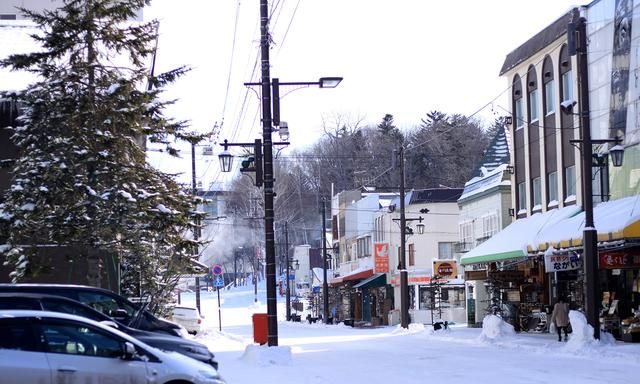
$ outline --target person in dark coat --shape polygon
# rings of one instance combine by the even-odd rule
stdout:
[[[561,342],[562,340],[561,333],[564,329],[564,340],[567,341],[568,337],[569,315],[569,307],[568,303],[566,303],[564,298],[560,295],[558,302],[554,306],[551,317],[551,322],[553,322],[556,328],[558,335],[558,341]]]

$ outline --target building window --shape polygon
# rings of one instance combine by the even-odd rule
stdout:
[[[562,95],[563,101],[572,100],[574,99],[573,94],[572,72],[573,71],[569,70],[568,71],[562,74]]]
[[[535,89],[530,92],[529,93],[529,109],[530,121],[533,122],[538,120],[539,119],[538,112],[538,91],[539,90]]]
[[[523,105],[522,98],[518,98],[520,99],[515,100],[515,105],[514,118],[515,124],[517,129],[524,127],[523,109]]]
[[[483,220],[483,239],[487,239],[494,235],[494,234],[498,232],[498,214],[489,214],[491,215],[484,216],[482,220]]]
[[[549,205],[553,205],[553,204],[557,205],[558,201],[558,191],[557,172],[550,172],[548,175],[547,179],[548,197]]]
[[[438,259],[442,260],[445,259],[453,259],[453,255],[454,255],[453,251],[454,249],[453,244],[455,243],[447,242],[439,242],[438,245]]]
[[[565,192],[565,198],[567,199],[571,197],[575,197],[576,193],[576,183],[575,166],[571,166],[565,168],[565,183],[566,187]]]
[[[461,250],[470,250],[473,246],[473,221],[467,221],[469,222],[460,223],[460,234]]]
[[[0,20],[15,20],[17,19],[17,15],[15,14],[0,14]]]
[[[532,180],[532,189],[533,203],[534,209],[539,209],[541,206],[541,179],[542,178],[538,177]]]
[[[545,84],[545,114],[547,115],[551,114],[555,112],[555,105],[554,80],[551,80],[546,83]]]
[[[370,243],[371,245],[370,237],[366,236],[368,237],[357,239],[357,247],[356,254],[357,252],[357,257],[360,258],[371,256],[371,248]]]
[[[413,243],[409,244],[408,245],[408,265],[410,266],[414,266],[415,264],[415,247]]]
[[[526,186],[524,182],[518,184],[518,192],[517,196],[518,202],[518,211],[526,211]]]

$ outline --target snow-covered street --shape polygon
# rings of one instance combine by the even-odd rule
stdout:
[[[256,346],[253,342],[251,313],[266,313],[266,295],[263,281],[258,293],[258,305],[254,304],[253,286],[221,291],[222,306],[222,332],[219,332],[217,297],[215,292],[202,292],[201,301],[206,330],[195,338],[208,345],[215,353],[220,365],[220,372],[229,384],[244,383],[326,383],[330,382],[369,383],[422,383],[435,381],[450,383],[485,383],[498,382],[521,383],[637,383],[640,370],[640,344],[613,342],[591,342],[581,339],[579,323],[567,342],[558,342],[555,334],[500,334],[494,339],[483,336],[481,329],[470,329],[463,324],[435,332],[428,326],[412,324],[408,330],[393,326],[374,328],[354,328],[342,325],[291,323],[284,321],[284,299],[279,298],[279,347]],[[182,294],[183,304],[195,304],[194,294]]]

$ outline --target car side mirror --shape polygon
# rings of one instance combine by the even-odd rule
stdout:
[[[111,317],[116,320],[121,321],[123,321],[127,319],[128,318],[128,314],[126,310],[120,308],[116,310]]]
[[[130,342],[124,342],[122,349],[122,354],[121,358],[124,360],[132,360],[136,355],[136,350],[134,345]]]

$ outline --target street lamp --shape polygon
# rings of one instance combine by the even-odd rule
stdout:
[[[590,129],[587,45],[586,19],[581,17],[575,24],[571,23],[568,29],[570,42],[575,41],[575,51],[571,54],[577,54],[577,62],[578,66],[577,77],[579,86],[581,140],[570,140],[581,144],[582,168],[583,209],[585,213],[583,240],[583,250],[585,274],[584,284],[586,317],[588,322],[594,329],[594,338],[600,339],[599,307],[598,302],[600,294],[599,269],[597,242],[597,233],[593,218],[593,209],[592,170],[593,162],[592,144],[616,143],[609,151],[612,158],[613,165],[617,167],[622,165],[624,147],[621,144],[622,140],[618,137],[614,139],[592,139]],[[575,101],[563,106],[565,112],[569,112]]]

